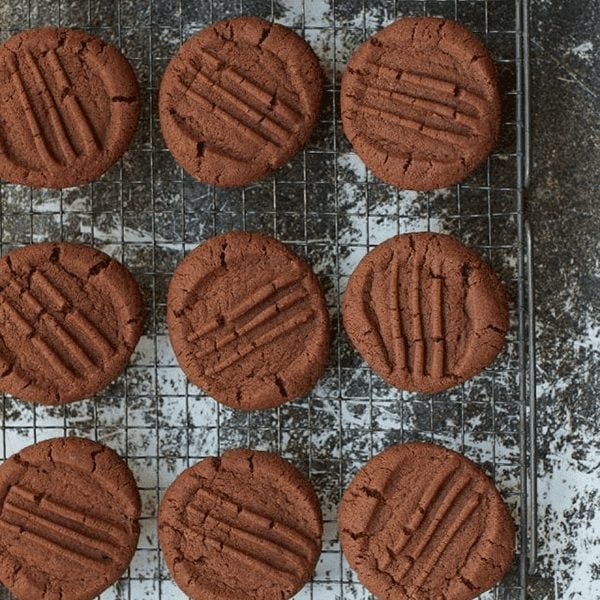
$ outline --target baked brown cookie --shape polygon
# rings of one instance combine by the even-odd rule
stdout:
[[[310,267],[298,256],[275,239],[256,233],[232,232],[211,239],[190,253],[177,268],[169,286],[167,313],[169,333],[178,361],[189,379],[219,401],[234,408],[249,410],[274,407],[308,392],[322,374],[328,358],[330,339],[328,314],[322,290]]]
[[[411,443],[392,446],[369,461],[358,473],[344,492],[339,514],[339,534],[344,554],[365,587],[381,600],[416,600],[446,598],[454,600],[468,600],[474,598],[500,581],[510,568],[513,559],[515,534],[513,523],[506,506],[492,481],[473,463],[460,454],[430,443]]]
[[[220,458],[208,458],[184,471],[166,491],[159,513],[159,536],[166,563],[176,584],[193,600],[284,600],[291,597],[310,579],[320,553],[322,534],[322,518],[318,499],[309,481],[293,466],[273,453],[236,449],[224,453]]]
[[[85,184],[97,178],[118,160],[126,150],[136,130],[140,111],[139,87],[134,72],[125,57],[114,47],[87,33],[63,28],[41,28],[24,31],[10,38],[0,49],[0,177],[11,182],[39,187],[60,188]]]
[[[223,186],[240,186],[254,182],[280,167],[298,152],[307,141],[319,117],[323,86],[323,76],[317,58],[308,44],[291,29],[254,17],[240,17],[213,24],[185,42],[168,66],[160,85],[159,110],[162,133],[168,147],[177,161],[189,174],[203,182]]]
[[[75,437],[52,439],[27,447],[4,462],[0,467],[0,581],[15,596],[23,600],[38,599],[91,600],[117,580],[128,566],[136,549],[139,533],[140,497],[132,474],[126,465],[113,450],[94,441]]]
[[[109,384],[123,370],[141,335],[143,324],[143,300],[137,283],[124,266],[104,253],[84,245],[68,243],[42,243],[14,250],[0,260],[0,390],[23,399],[44,404],[63,404],[91,396]]]
[[[431,233],[412,233],[397,236],[384,242],[364,257],[350,278],[343,302],[343,320],[347,334],[366,362],[385,380],[399,389],[420,392],[438,392],[454,386],[473,376],[491,364],[503,347],[508,326],[508,305],[504,287],[490,268],[478,255],[451,236]]]
[[[480,165],[497,143],[501,122],[501,99],[495,65],[486,47],[465,27],[454,21],[427,17],[412,17],[398,20],[365,42],[352,56],[342,78],[341,89],[341,113],[344,131],[358,154],[373,173],[386,182],[406,189],[427,190],[444,187],[460,182]]]

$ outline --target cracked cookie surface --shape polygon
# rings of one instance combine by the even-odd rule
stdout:
[[[112,449],[87,439],[71,437],[51,439],[28,447],[7,459],[0,467],[0,581],[16,597],[23,599],[56,600],[90,600],[117,580],[128,566],[136,548],[139,535],[140,498],[133,476],[126,465]]]
[[[167,310],[169,333],[178,361],[189,379],[219,401],[232,407],[247,410],[274,407],[294,399],[307,392],[322,374],[328,357],[330,340],[328,312],[319,282],[310,268],[302,259],[275,239],[256,233],[232,232],[211,239],[190,253],[178,266],[169,286]]]
[[[492,270],[477,254],[449,235],[423,232],[399,235],[382,243],[364,257],[351,276],[343,300],[343,323],[349,338],[367,363],[387,382],[402,390],[430,393],[439,392],[459,384],[489,366],[503,348],[508,327],[508,303],[504,287]]]
[[[184,471],[166,491],[159,513],[159,530],[160,542],[167,566],[179,587],[194,600],[284,600],[294,595],[311,577],[321,550],[322,518],[319,503],[311,484],[298,470],[274,453],[235,449],[226,452],[219,458],[208,458]]]
[[[339,531],[343,552],[362,583],[380,600],[415,600],[432,599],[471,600],[500,581],[512,564],[515,540],[514,526],[507,508],[492,481],[472,462],[460,454],[430,443],[411,443],[392,446],[370,460],[358,473],[344,492],[339,514]]]
[[[168,66],[160,85],[159,110],[162,133],[168,147],[179,164],[190,174],[203,182],[224,186],[246,185],[265,176],[291,159],[307,141],[319,117],[323,86],[323,76],[317,58],[308,44],[291,29],[255,17],[241,17],[216,23],[186,41]]]
[[[45,404],[62,404],[90,397],[112,382],[126,365],[141,335],[143,324],[143,300],[137,282],[124,266],[104,253],[84,245],[68,243],[41,243],[14,250],[0,260],[0,390],[22,399]]]
[[[341,113],[344,131],[356,151],[369,168],[384,181],[406,189],[430,190],[461,182],[481,164],[496,144],[501,124],[501,100],[495,65],[489,52],[474,34],[455,21],[426,17],[412,17],[398,20],[367,40],[352,56],[342,77],[341,90]]]
[[[139,86],[131,66],[119,50],[91,34],[64,28],[41,28],[24,31],[12,37],[0,47],[0,102],[3,108],[0,114],[0,177],[11,182],[39,187],[58,188],[82,185],[94,180],[112,166],[126,151],[136,130],[140,111]]]

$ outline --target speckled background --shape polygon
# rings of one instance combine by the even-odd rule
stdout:
[[[516,328],[517,226],[515,76],[515,0],[266,1],[72,0],[0,2],[0,33],[4,40],[15,30],[45,24],[85,27],[120,46],[134,66],[143,88],[144,109],[136,141],[122,161],[91,186],[54,192],[1,184],[0,236],[3,254],[18,245],[51,238],[89,242],[124,261],[143,287],[149,314],[146,332],[126,373],[95,399],[56,409],[35,407],[7,397],[3,401],[1,451],[5,457],[37,439],[72,433],[98,438],[126,456],[140,486],[143,502],[142,536],[129,573],[101,598],[183,599],[171,582],[157,547],[155,513],[162,492],[181,470],[201,457],[241,445],[278,451],[309,475],[319,493],[326,521],[324,550],[313,581],[297,598],[369,598],[341,557],[334,522],[340,492],[359,466],[377,451],[397,440],[432,439],[467,454],[495,478],[517,522],[520,518],[519,379]],[[598,117],[592,65],[598,35],[586,13],[599,15],[593,1],[546,0],[534,8],[534,176],[529,209],[537,232],[538,280],[540,429],[540,575],[531,579],[531,598],[600,598],[598,555],[598,494],[599,436],[594,447],[594,368],[598,358],[598,210],[591,203],[599,181],[591,167],[598,152]],[[223,408],[188,384],[177,366],[164,329],[164,299],[170,274],[185,252],[213,234],[242,227],[272,233],[308,258],[324,285],[334,323],[335,344],[326,375],[308,397],[275,410],[247,415]],[[432,14],[458,18],[483,36],[498,60],[504,97],[505,122],[501,143],[485,167],[459,187],[427,194],[398,191],[373,179],[348,146],[338,123],[336,83],[350,53],[366,36],[402,14]],[[270,179],[244,189],[223,191],[199,184],[183,174],[164,147],[156,118],[155,97],[163,69],[182,41],[207,23],[241,13],[262,15],[302,31],[319,56],[329,82],[321,122],[305,151]],[[372,375],[346,341],[338,320],[340,300],[350,271],[369,248],[397,232],[427,229],[452,233],[482,251],[510,288],[513,302],[511,335],[506,349],[492,368],[459,388],[433,396],[398,393]],[[515,572],[489,598],[517,599],[521,594]]]
[[[532,110],[533,160],[529,210],[536,234],[539,430],[540,573],[548,579],[542,582],[533,582],[534,598],[577,600],[600,599],[600,404],[598,394],[600,386],[600,2],[596,0],[540,0],[532,6]]]

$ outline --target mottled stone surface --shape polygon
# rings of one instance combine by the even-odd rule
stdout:
[[[532,4],[532,88],[533,160],[529,211],[536,235],[536,256],[540,480],[539,485],[540,528],[540,571],[551,579],[545,593],[539,588],[534,598],[587,599],[600,598],[600,403],[598,394],[600,386],[600,4],[597,0],[548,0]]]
[[[143,505],[140,544],[128,576],[102,595],[102,599],[183,599],[169,578],[157,546],[155,515],[160,494],[183,468],[202,457],[241,445],[279,452],[308,474],[318,491],[326,521],[323,552],[313,581],[297,598],[364,600],[369,597],[340,556],[335,521],[340,492],[359,467],[374,453],[398,440],[434,440],[466,454],[494,477],[518,523],[520,491],[518,330],[516,326],[517,226],[515,91],[515,0],[289,0],[283,1],[113,0],[24,0],[0,3],[0,40],[27,26],[55,24],[84,27],[120,46],[134,67],[144,90],[141,126],[132,147],[122,161],[92,185],[57,192],[0,184],[0,240],[3,252],[35,240],[62,239],[91,243],[126,263],[141,284],[149,313],[146,331],[126,373],[94,399],[59,408],[35,407],[6,396],[1,407],[0,455],[7,456],[33,441],[70,433],[96,438],[126,456],[140,486]],[[591,599],[600,597],[600,509],[600,429],[596,415],[599,365],[599,159],[598,60],[600,7],[597,0],[539,0],[533,7],[533,176],[528,210],[536,232],[537,264],[540,491],[540,575],[531,579],[532,600]],[[254,229],[275,235],[310,260],[325,289],[334,325],[335,346],[325,375],[308,397],[275,410],[248,414],[224,408],[185,381],[168,342],[164,320],[166,287],[177,262],[203,239],[234,228]],[[430,14],[457,18],[483,36],[499,62],[505,118],[501,143],[484,168],[459,187],[427,194],[398,191],[377,181],[365,169],[341,133],[336,88],[344,63],[364,38],[400,15]],[[270,179],[241,190],[215,190],[184,176],[163,145],[156,115],[156,91],[167,62],[184,39],[210,22],[243,12],[271,18],[302,31],[322,61],[328,84],[321,121],[306,150]],[[461,387],[433,396],[399,393],[370,373],[340,330],[339,306],[348,275],[367,250],[395,233],[424,229],[452,233],[485,255],[508,286],[512,300],[511,329],[507,347],[493,367]],[[516,572],[488,599],[521,597]]]

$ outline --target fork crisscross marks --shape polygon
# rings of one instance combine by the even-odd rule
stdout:
[[[280,583],[293,589],[299,580],[306,579],[310,574],[315,553],[319,552],[313,539],[304,533],[277,520],[260,514],[235,502],[225,494],[216,492],[209,489],[199,488],[195,495],[193,503],[187,505],[188,526],[200,533],[207,542],[218,545],[248,567],[263,575],[276,578]],[[195,523],[201,523],[201,528],[196,528]]]
[[[258,145],[270,144],[280,148],[288,144],[291,137],[297,129],[303,116],[282,99],[278,99],[275,92],[268,91],[234,68],[229,66],[210,51],[200,49],[196,60],[190,60],[189,66],[194,74],[187,85],[181,76],[177,81],[184,96],[189,95],[192,100],[198,102],[202,109],[212,111],[224,124],[238,127],[242,135]]]
[[[54,164],[66,165],[86,155],[97,154],[102,148],[92,124],[90,116],[86,113],[76,95],[69,92],[62,98],[58,95],[74,88],[56,50],[51,48],[44,58],[44,63],[29,50],[25,50],[20,64],[16,54],[10,54],[8,60],[20,103],[25,114],[28,132],[32,136],[41,161],[50,167]],[[37,106],[31,99],[39,96],[42,102]],[[49,128],[43,127],[47,117]]]
[[[217,375],[286,335],[309,323],[315,315],[315,311],[311,305],[311,300],[304,283],[307,274],[301,270],[294,269],[289,273],[284,274],[250,292],[247,296],[216,317],[209,320],[208,324],[188,335],[187,340],[201,348],[195,352],[195,357],[202,362],[208,361],[203,373],[209,376]]]
[[[25,120],[34,143],[39,157],[46,165],[53,165],[57,160],[50,148],[49,142],[41,128],[40,120],[33,107],[31,102],[30,95],[26,89],[20,69],[15,56],[12,53],[8,59],[8,65],[16,90],[17,97],[25,116]]]
[[[506,508],[492,482],[471,462],[457,453],[431,443],[409,443],[392,446],[369,461],[355,477],[344,494],[340,510],[340,536],[344,553],[366,587],[382,600],[391,600],[398,597],[414,599],[446,597],[458,600],[468,600],[498,582],[510,566],[514,549],[514,528]]]
[[[69,437],[46,440],[23,449],[0,465],[0,580],[16,598],[51,598],[78,599],[95,597],[120,576],[133,556],[139,534],[140,499],[133,477],[125,464],[111,449],[88,439]]]
[[[23,341],[29,340],[36,351],[40,353],[47,361],[54,374],[67,382],[88,375],[91,370],[102,369],[104,361],[109,360],[115,353],[114,333],[105,331],[105,324],[94,322],[80,309],[74,306],[75,302],[60,287],[57,281],[51,281],[49,275],[40,270],[36,270],[31,274],[29,284],[19,282],[13,278],[0,294],[0,309],[15,325],[21,337],[17,339],[9,332],[3,329],[3,337],[6,342],[14,344],[14,353],[18,358],[19,350],[24,351]]]
[[[62,502],[58,502],[43,495],[38,495],[19,485],[15,485],[10,488],[4,501],[0,515],[0,528],[18,535],[29,543],[36,545],[66,560],[97,573],[105,573],[105,562],[113,562],[121,544],[126,543],[127,536],[119,526],[104,519],[98,518],[86,511],[74,509]]]
[[[82,32],[57,28],[42,28],[19,33],[0,46],[0,101],[5,108],[0,128],[1,145],[4,152],[0,157],[0,174],[11,181],[47,187],[64,187],[86,183],[107,169],[125,150],[135,130],[139,109],[137,83],[129,64],[119,52],[99,39]]]
[[[220,458],[207,458],[182,473],[168,489],[161,504],[159,515],[160,541],[167,565],[176,583],[191,597],[218,600],[248,595],[261,600],[284,600],[292,597],[311,576],[320,551],[322,531],[322,521],[317,498],[309,482],[291,465],[274,454],[243,449],[226,451]]]
[[[408,523],[403,523],[400,529],[400,534],[392,542],[387,558],[382,565],[392,576],[396,582],[412,576],[415,567],[419,567],[419,573],[416,578],[420,585],[428,576],[436,560],[441,556],[452,539],[478,507],[480,502],[480,494],[473,489],[473,483],[469,476],[459,472],[456,467],[448,473],[443,472],[436,476],[419,499],[416,509]],[[392,522],[389,527],[394,527]]]
[[[102,362],[109,359],[115,352],[113,339],[114,333],[103,333],[104,325],[94,322],[79,309],[74,308],[74,302],[58,288],[58,283],[50,281],[50,276],[37,269],[31,275],[29,289],[12,278],[10,283],[0,294],[0,308],[14,322],[19,333],[30,339],[36,350],[40,352],[57,375],[68,380],[80,378],[89,373],[89,369],[103,368]],[[3,330],[4,340],[13,339],[10,332]]]
[[[169,287],[168,310],[169,331],[177,357],[191,380],[222,402],[240,408],[265,408],[279,404],[306,392],[324,368],[329,339],[328,317],[323,295],[317,280],[303,261],[281,244],[266,236],[236,232],[213,238],[189,255],[178,268]]]
[[[186,42],[167,68],[161,84],[159,104],[162,131],[169,148],[184,168],[202,181],[226,186],[247,184],[265,175],[285,162],[305,143],[317,119],[322,91],[322,75],[316,58],[304,40],[287,28],[253,17],[242,17],[218,23],[207,28]]]
[[[295,270],[290,273],[282,275],[253,291],[245,298],[214,319],[207,327],[188,336],[188,340],[198,343],[203,348],[194,354],[199,360],[216,354],[217,360],[205,368],[206,375],[215,375],[234,365],[241,360],[308,322],[315,315],[309,297],[303,283],[306,273],[299,270]]]
[[[488,365],[502,348],[504,333],[509,325],[506,296],[501,284],[491,270],[477,255],[449,236],[440,234],[416,233],[400,235],[383,243],[365,257],[351,276],[344,299],[343,315],[345,328],[353,343],[368,363],[387,381],[401,389],[428,392],[435,392],[450,388]]]
[[[365,89],[365,95],[375,97],[367,104],[362,105],[362,109],[368,114],[390,122],[405,130],[417,140],[423,141],[431,152],[442,151],[442,156],[455,157],[469,147],[471,138],[489,134],[486,122],[483,118],[487,109],[487,99],[481,94],[467,90],[459,83],[435,76],[422,74],[400,68],[396,69],[380,64],[369,63],[368,68],[374,72],[371,84],[365,79],[357,79],[357,85]]]
[[[0,266],[0,351],[9,364],[0,374],[0,385],[2,389],[23,398],[46,403],[61,403],[94,394],[113,378],[133,349],[142,329],[141,299],[136,283],[126,271],[105,255],[85,246],[41,244],[15,251],[4,258]],[[137,296],[138,306],[128,305]],[[125,292],[129,297],[120,298]]]
[[[433,476],[431,481],[417,501],[416,506],[409,519],[405,521],[407,511],[402,507],[395,513],[393,508],[394,498],[390,497],[387,501],[392,504],[390,521],[382,526],[389,531],[394,531],[395,535],[391,538],[383,532],[381,537],[385,538],[387,551],[380,564],[382,568],[396,582],[420,587],[427,579],[447,548],[480,506],[482,499],[482,493],[474,488],[474,481],[454,463],[449,469],[445,466]],[[478,530],[474,530],[471,541],[466,542],[463,535],[461,541],[467,549],[476,543]],[[376,534],[371,542],[376,545],[382,541]],[[411,501],[405,497],[403,502],[407,504]],[[371,519],[376,519],[377,515],[373,514]]]
[[[373,348],[378,354],[378,359],[388,372],[398,371],[417,381],[428,378],[439,379],[446,375],[445,357],[444,308],[444,277],[425,267],[423,256],[416,252],[407,264],[399,252],[395,252],[389,266],[390,272],[386,273],[388,298],[382,298],[386,289],[382,286],[384,278],[371,269],[365,277],[365,293],[362,303],[362,310],[374,341]]]
[[[445,163],[457,160],[469,150],[474,138],[490,135],[489,126],[485,119],[488,99],[479,93],[467,90],[458,82],[399,68],[395,69],[381,64],[367,63],[367,71],[356,77],[356,87],[363,93],[363,102],[357,102],[357,111],[393,125],[403,133],[399,140],[396,136],[397,129],[383,126],[377,133],[390,138],[383,137],[378,141],[366,132],[359,135],[365,136],[365,143],[385,147],[394,144],[405,149],[397,156],[439,161]],[[369,77],[365,76],[368,71],[374,73]]]
[[[455,183],[479,165],[496,143],[500,125],[500,98],[494,65],[489,53],[477,38],[457,23],[435,18],[407,18],[397,21],[363,44],[352,58],[342,79],[341,104],[344,129],[357,151],[370,168],[387,182],[412,189],[431,189]]]
[[[409,303],[409,310],[412,321],[411,325],[412,333],[412,364],[409,369],[414,379],[430,377],[437,380],[442,378],[446,375],[445,364],[445,348],[446,342],[444,328],[444,291],[445,279],[438,268],[427,267],[417,251],[413,257],[412,271],[410,278]],[[429,311],[425,317],[425,307],[429,307]],[[397,317],[401,319],[400,309]]]

